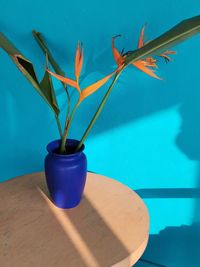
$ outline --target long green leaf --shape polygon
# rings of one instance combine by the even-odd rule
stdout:
[[[65,76],[65,73],[60,67],[55,60],[47,46],[41,33],[35,30],[33,30],[32,33],[36,41],[41,49],[45,55],[47,54],[49,61],[51,65],[55,71],[58,75]],[[62,83],[67,95],[68,107],[67,114],[66,116],[68,117],[70,110],[70,95],[68,91],[67,85],[63,82],[60,83]]]
[[[57,114],[58,112],[59,114],[58,105],[55,94],[52,82],[52,80],[51,76],[46,70],[44,76],[40,83],[40,87],[45,95],[49,102],[51,102],[55,110],[57,110]],[[46,68],[48,68],[48,56],[46,53]]]
[[[51,53],[44,41],[43,37],[42,37],[41,33],[35,30],[33,30],[32,33],[36,41],[44,53],[48,55],[48,58],[50,63],[54,69],[56,73],[62,76],[66,75],[65,74],[64,72],[57,63]]]
[[[165,51],[171,47],[176,45],[181,42],[196,34],[200,32],[200,15],[199,15],[183,21],[168,31],[139,49],[134,51],[127,56],[125,60],[126,65],[132,62],[139,60],[139,59],[157,55]]]
[[[2,48],[11,58],[15,64],[22,73],[31,84],[43,98],[48,104],[54,113],[57,115],[59,114],[59,109],[57,103],[56,101],[55,103],[54,95],[51,82],[50,81],[49,75],[45,70],[45,73],[42,81],[40,84],[39,82],[36,75],[32,62],[25,58],[17,48],[1,33],[0,34],[0,48]]]

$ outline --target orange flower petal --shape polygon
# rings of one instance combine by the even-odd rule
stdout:
[[[145,42],[144,45],[146,45],[152,41],[153,40],[149,40]]]
[[[143,64],[145,63],[141,61],[143,60],[139,60],[130,64],[134,65],[136,68],[137,68],[144,72],[148,75],[157,79],[161,79],[160,80],[162,79],[160,78],[150,69]]]
[[[144,46],[144,37],[145,25],[144,25],[140,33],[140,36],[138,42],[138,48],[140,48]]]
[[[176,54],[176,51],[170,50],[165,51],[163,54],[167,54],[165,55],[170,54]]]
[[[79,79],[82,68],[83,62],[83,47],[82,49],[79,41],[76,51],[75,60],[75,75],[77,82]]]
[[[65,77],[64,77],[53,72],[47,69],[46,69],[48,73],[49,73],[57,79],[63,82],[64,83],[65,83],[77,89],[80,94],[81,92],[81,91],[76,81],[75,81],[69,78]]]
[[[170,50],[168,50],[159,55],[160,57],[164,58],[166,62],[168,62],[172,60],[168,55],[175,54],[176,54],[176,51]]]
[[[124,61],[124,59],[120,52],[116,49],[114,44],[115,38],[121,36],[119,35],[112,38],[112,49],[113,55],[118,66],[119,66],[123,65]]]
[[[116,74],[116,71],[113,72],[100,80],[90,85],[82,90],[80,98],[80,101],[84,100],[84,99],[96,91],[102,86],[112,77],[115,72]]]
[[[160,57],[164,58],[167,62],[171,61],[172,59],[168,56],[165,54],[161,54]]]
[[[144,62],[144,65],[149,67],[156,68],[157,68],[157,63],[156,65],[157,60],[153,58],[149,57],[150,58],[146,58],[145,61],[141,61]]]

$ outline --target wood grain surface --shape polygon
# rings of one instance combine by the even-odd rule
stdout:
[[[0,266],[3,267],[130,267],[140,258],[145,249],[148,240],[149,220],[147,209],[143,202],[135,192],[115,180],[96,174],[88,173],[84,196],[80,205],[76,208],[67,210],[58,208],[51,202],[49,194],[46,185],[44,173],[34,173],[27,175],[15,178],[0,184]]]

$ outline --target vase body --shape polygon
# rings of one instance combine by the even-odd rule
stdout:
[[[57,153],[61,140],[55,140],[47,145],[47,149],[48,153],[45,159],[45,173],[47,185],[53,202],[57,207],[64,208],[72,208],[76,206],[80,203],[83,193],[85,185],[87,172],[87,160],[85,155],[83,152],[84,144],[78,152],[64,155]],[[77,146],[79,142],[77,140],[69,139],[67,141],[67,146],[66,146],[69,151],[73,151]]]

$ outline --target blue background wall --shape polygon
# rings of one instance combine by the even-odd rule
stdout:
[[[200,140],[200,125],[199,121],[200,109],[199,67],[200,57],[199,49],[200,37],[199,35],[176,47],[177,54],[171,64],[160,63],[159,75],[165,80],[158,81],[130,67],[122,75],[98,121],[86,143],[90,170],[113,177],[134,189],[144,198],[149,210],[151,221],[151,236],[144,258],[167,266],[196,267],[200,261],[198,253],[200,238]],[[182,20],[200,13],[200,4],[198,0],[168,0],[162,1],[104,0],[66,1],[62,0],[52,1],[0,0],[0,28],[35,65],[39,74],[42,78],[44,58],[40,50],[31,36],[31,29],[37,29],[43,33],[53,53],[60,64],[69,74],[73,74],[74,50],[79,39],[85,44],[85,61],[82,80],[83,86],[113,70],[114,62],[111,51],[111,36],[121,33],[124,37],[117,41],[118,46],[129,50],[136,47],[139,31],[144,23],[148,22],[147,36],[152,39]],[[2,181],[21,174],[43,170],[43,161],[46,143],[58,136],[54,119],[49,109],[16,68],[4,52],[0,51],[0,58],[0,138],[1,142],[0,157],[0,177]],[[91,109],[95,110],[106,88],[104,87],[84,103],[77,114],[71,135],[79,139],[91,116]],[[55,81],[59,101],[62,105],[62,118],[65,114],[65,97],[59,83]],[[148,266],[143,263],[138,263],[138,266]]]

